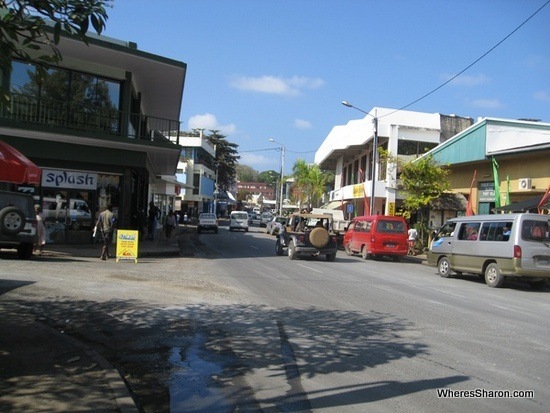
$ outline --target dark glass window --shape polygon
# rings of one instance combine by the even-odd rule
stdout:
[[[118,132],[118,115],[120,99],[120,82],[96,76],[59,68],[51,68],[42,72],[44,76],[40,76],[35,66],[16,61],[13,61],[10,82],[10,90],[12,94],[13,116],[20,119],[69,127]]]
[[[423,154],[427,152],[438,145],[435,143],[431,143],[418,141],[398,140],[398,155],[413,155],[418,156]]]

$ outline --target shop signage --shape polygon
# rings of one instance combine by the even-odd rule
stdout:
[[[95,190],[97,189],[98,175],[94,173],[62,170],[43,169],[42,174],[42,186],[47,187],[62,188]]]
[[[480,182],[479,185],[479,189],[478,202],[494,202],[495,200],[495,189],[494,182]]]
[[[136,230],[131,230],[117,229],[116,242],[116,262],[122,259],[127,259],[134,260],[135,263],[137,263],[138,253],[138,242],[139,232]]]

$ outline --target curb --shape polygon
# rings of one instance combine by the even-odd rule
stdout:
[[[35,320],[37,326],[45,331],[55,334],[55,336],[80,349],[88,356],[95,361],[102,370],[105,380],[112,392],[114,400],[122,413],[138,413],[139,411],[124,380],[117,370],[104,358],[95,350],[76,339],[60,332],[54,328],[43,323],[38,320]]]

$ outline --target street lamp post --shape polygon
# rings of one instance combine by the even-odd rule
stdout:
[[[375,187],[376,189],[375,181],[376,173],[375,171],[377,163],[378,132],[378,119],[376,115],[376,109],[374,116],[367,112],[357,107],[346,101],[341,101],[342,104],[347,107],[353,108],[373,118],[373,131],[374,135],[373,140],[373,151],[372,162],[371,185],[370,210],[370,214],[374,216],[375,200]]]
[[[280,185],[280,189],[279,210],[279,215],[283,215],[283,187],[284,183],[283,178],[284,173],[285,151],[285,147],[282,143],[278,142],[271,138],[268,140],[273,143],[276,143],[280,145],[281,155],[281,164]]]

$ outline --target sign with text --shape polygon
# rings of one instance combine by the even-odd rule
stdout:
[[[42,174],[42,186],[45,187],[64,188],[88,190],[96,190],[97,188],[98,177],[96,173],[62,170],[43,169]]]
[[[116,244],[116,262],[122,259],[127,259],[134,260],[137,264],[138,252],[138,242],[139,232],[136,230],[131,230],[117,229]]]

